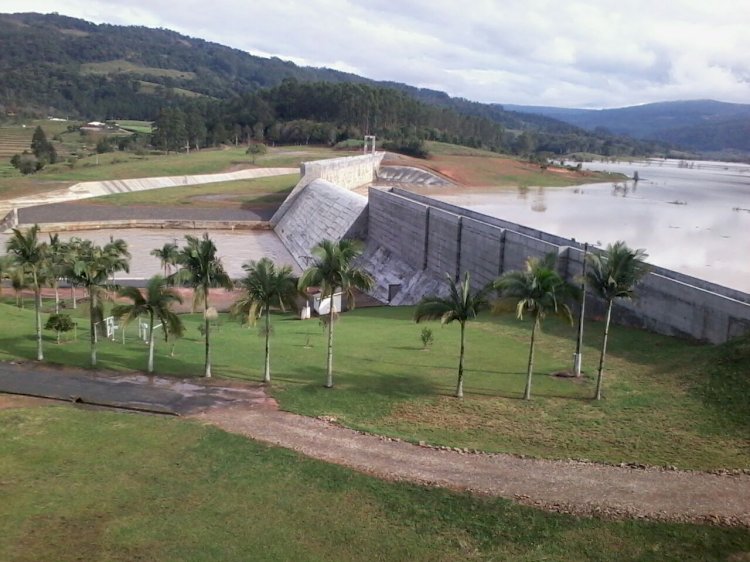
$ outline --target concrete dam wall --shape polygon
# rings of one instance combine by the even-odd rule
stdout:
[[[349,191],[361,181],[370,183],[382,159],[381,154],[303,164],[304,177],[275,216],[275,231],[301,268],[305,268],[313,247],[323,239],[366,238],[368,244],[360,262],[376,279],[373,297],[393,305],[417,303],[423,296],[446,293],[445,274],[455,279],[469,271],[475,288],[487,284],[506,271],[521,269],[528,257],[540,257],[550,252],[557,253],[560,272],[568,281],[576,281],[581,272],[584,256],[582,245],[569,239],[485,215],[397,188],[369,188],[369,199]],[[650,272],[639,284],[636,300],[616,302],[614,321],[660,333],[719,343],[750,331],[750,295],[652,265]],[[590,296],[586,308],[591,316],[601,316],[604,303]]]
[[[575,241],[484,215],[398,189],[388,191],[371,188],[369,195],[368,244],[364,262],[378,280],[380,292],[387,291],[391,304],[413,304],[425,295],[434,294],[447,274],[455,278],[469,270],[474,287],[483,286],[504,272],[522,268],[527,257],[554,252],[559,255],[561,273],[571,282],[581,273],[584,249]],[[614,314],[617,322],[648,329],[662,334],[683,336],[714,343],[720,343],[750,331],[750,295],[653,266],[638,288],[636,300],[616,302]],[[601,314],[602,303],[591,297],[591,314]]]
[[[270,222],[275,227],[279,224],[284,216],[296,203],[297,198],[314,180],[324,180],[345,190],[349,190],[369,185],[374,181],[385,152],[377,152],[351,157],[344,157],[308,162],[303,162],[300,166],[301,179],[276,212]]]

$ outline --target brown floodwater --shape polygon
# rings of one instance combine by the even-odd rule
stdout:
[[[489,194],[436,195],[436,199],[554,234],[601,246],[623,239],[629,246],[647,249],[650,263],[750,293],[750,165],[717,162],[688,162],[672,160],[625,163],[587,163],[585,168],[622,173],[632,178],[637,171],[640,181],[622,181],[563,188],[520,188],[512,192]]]

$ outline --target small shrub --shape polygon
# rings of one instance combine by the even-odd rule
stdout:
[[[434,337],[433,332],[430,328],[424,327],[421,332],[420,337],[423,347],[423,349],[426,349],[434,343]]]
[[[50,315],[45,325],[45,329],[50,330],[55,330],[57,334],[57,342],[59,345],[61,338],[61,334],[73,330],[75,324],[70,315],[68,314],[59,313]]]

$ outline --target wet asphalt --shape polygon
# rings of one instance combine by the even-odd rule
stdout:
[[[201,380],[159,377],[142,374],[123,374],[93,371],[89,372],[65,369],[58,369],[33,363],[0,363],[0,392],[53,399],[83,404],[171,415],[188,415],[214,408],[238,405],[264,405],[269,401],[262,387]]]

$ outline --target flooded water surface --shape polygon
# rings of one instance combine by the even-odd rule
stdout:
[[[646,248],[651,263],[750,293],[750,166],[716,162],[681,162],[669,160],[626,163],[589,163],[586,168],[622,173],[631,178],[637,173],[640,181],[623,181],[566,188],[520,188],[514,192],[489,194],[437,195],[437,199],[554,234],[602,246],[623,239],[632,247]]]

